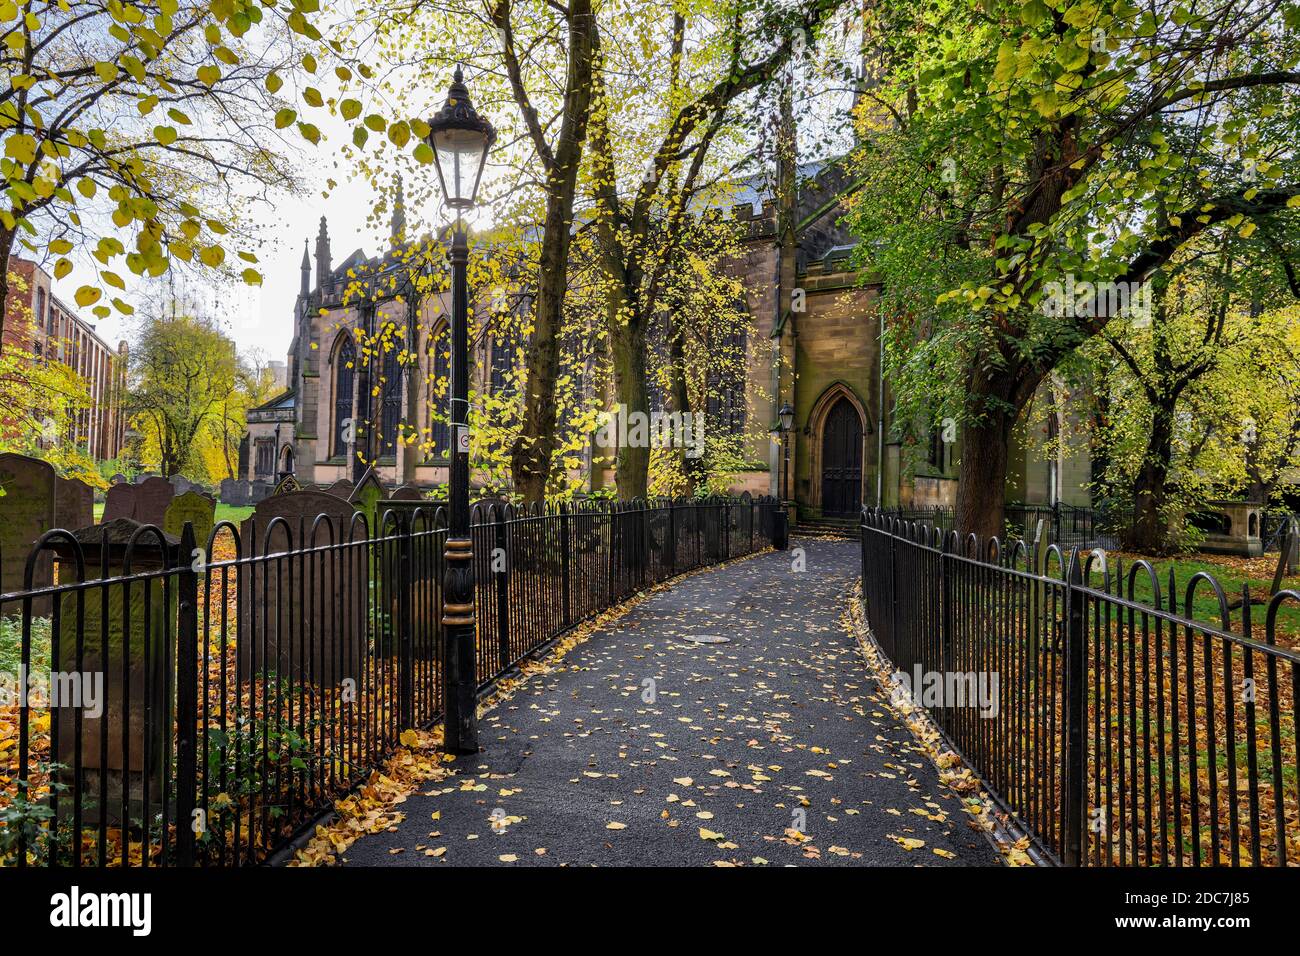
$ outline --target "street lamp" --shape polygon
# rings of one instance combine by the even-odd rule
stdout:
[[[450,373],[450,424],[452,436],[449,490],[450,519],[444,557],[442,622],[444,627],[443,673],[444,751],[463,755],[478,752],[476,719],[477,687],[475,652],[474,584],[469,523],[468,337],[467,230],[460,213],[473,207],[486,158],[497,134],[490,123],[476,114],[457,66],[444,106],[429,122],[428,144],[432,149],[446,205],[456,211],[450,254],[452,273],[452,303]]]
[[[789,444],[789,434],[793,428],[794,418],[794,410],[789,402],[784,402],[778,411],[778,429],[781,435],[782,451],[782,473],[779,491],[781,502],[776,517],[776,524],[773,530],[773,546],[781,551],[788,547],[788,517],[787,506],[788,498]]]

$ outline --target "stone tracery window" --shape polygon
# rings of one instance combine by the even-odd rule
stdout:
[[[349,334],[345,333],[343,340],[336,352],[335,363],[334,414],[334,430],[332,454],[335,457],[346,457],[348,453],[348,424],[353,418],[355,380],[355,347]]]

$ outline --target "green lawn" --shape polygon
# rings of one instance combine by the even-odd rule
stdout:
[[[218,502],[215,511],[215,521],[229,521],[238,526],[239,522],[251,515],[254,510],[252,506],[234,506]],[[94,508],[94,516],[97,523],[101,520],[104,508],[104,503],[95,503]]]
[[[1148,559],[1159,575],[1162,606],[1169,607],[1168,580],[1170,567],[1175,571],[1179,612],[1183,614],[1187,584],[1195,574],[1202,571],[1211,575],[1221,584],[1229,603],[1241,600],[1243,585],[1249,585],[1252,598],[1267,602],[1278,555],[1274,553],[1258,558],[1245,558],[1197,553],[1173,558]],[[1291,647],[1300,646],[1300,602],[1290,601],[1279,607],[1278,626],[1279,643]],[[1212,588],[1204,581],[1198,583],[1192,609],[1194,619],[1218,624],[1221,619],[1219,605]],[[1258,639],[1263,641],[1267,603],[1251,606],[1252,633]],[[1145,603],[1151,603],[1152,593],[1148,575],[1140,571],[1135,579],[1134,596]],[[1110,551],[1108,555],[1113,571],[1116,559],[1122,560],[1125,595],[1129,569],[1138,555]],[[1300,575],[1283,577],[1282,588],[1300,592]],[[1242,612],[1239,608],[1231,611],[1229,620],[1234,631],[1241,631]],[[1094,570],[1094,582],[1100,580]]]
[[[215,522],[229,521],[238,527],[239,523],[249,517],[254,511],[253,506],[234,506],[218,502],[215,511]]]

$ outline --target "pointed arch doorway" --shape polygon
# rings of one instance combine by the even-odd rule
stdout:
[[[846,395],[839,395],[826,412],[821,432],[820,462],[821,468],[821,510],[823,517],[857,517],[862,505],[863,428],[860,413]]]

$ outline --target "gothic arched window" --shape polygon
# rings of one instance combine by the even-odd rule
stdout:
[[[493,395],[505,396],[515,391],[515,384],[511,379],[515,354],[518,343],[518,336],[515,329],[506,329],[493,334],[490,369],[490,385]]]
[[[431,346],[430,377],[428,392],[428,402],[430,413],[432,452],[431,457],[441,459],[450,457],[450,409],[449,405],[450,385],[450,328],[445,324],[434,339]]]
[[[742,327],[726,332],[713,343],[713,353],[717,361],[711,364],[706,376],[707,388],[706,409],[713,426],[720,434],[735,435],[742,433],[746,422],[745,388],[747,376],[747,330]]]
[[[353,418],[355,371],[355,348],[350,335],[346,336],[336,352],[335,364],[334,415],[334,436],[332,453],[334,457],[346,457],[348,453],[348,424]]]
[[[395,455],[401,410],[401,376],[397,356],[396,343],[390,343],[391,347],[384,352],[382,364],[380,435],[380,456],[385,457]]]

